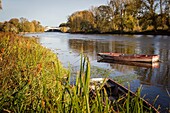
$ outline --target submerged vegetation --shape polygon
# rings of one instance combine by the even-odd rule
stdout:
[[[142,102],[138,99],[140,95],[139,92],[137,97],[130,99],[129,95],[126,101],[120,105],[118,101],[110,102],[105,91],[101,94],[97,89],[95,92],[97,96],[90,95],[90,77],[91,73],[90,69],[90,63],[87,57],[81,57],[81,63],[80,70],[77,75],[76,82],[74,86],[70,85],[70,73],[68,70],[64,69],[56,56],[53,52],[37,43],[37,39],[28,38],[9,33],[0,33],[0,96],[0,112],[63,112],[67,112],[71,113],[78,112],[87,112],[85,113],[96,112],[94,113],[103,112],[127,112],[144,113],[144,108]]]
[[[117,76],[113,78],[113,79],[119,83],[123,84],[128,83],[129,83],[134,80],[134,79],[138,77],[136,74],[129,74],[127,75],[126,73],[125,75]]]

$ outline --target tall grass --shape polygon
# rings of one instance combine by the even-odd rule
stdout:
[[[141,104],[136,104],[139,97],[133,99],[129,99],[130,95],[123,103],[119,104],[121,99],[121,98],[116,101],[109,101],[108,95],[105,89],[101,92],[102,87],[98,88],[94,92],[89,88],[90,84],[90,63],[88,57],[82,55],[80,63],[80,70],[77,75],[76,82],[74,86],[70,85],[70,72],[62,67],[61,63],[53,52],[43,47],[34,39],[26,38],[16,35],[9,33],[0,33],[0,112],[43,112],[76,113],[80,113],[84,112],[87,113],[94,112],[92,113],[128,112],[134,112],[134,113],[142,111]],[[133,103],[129,100],[132,100],[136,103]],[[135,108],[131,107],[135,106]]]
[[[37,112],[46,111],[57,110],[56,107],[57,104],[60,99],[60,92],[64,89],[62,83],[63,85],[63,78],[68,75],[68,71],[61,66],[61,64],[55,54],[51,51],[41,46],[35,39],[31,39],[25,38],[9,33],[0,33],[0,51],[1,49],[0,56],[0,82],[0,111],[12,111],[16,112],[27,111],[39,111]]]

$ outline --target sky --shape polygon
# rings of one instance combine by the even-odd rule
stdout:
[[[77,11],[86,10],[90,9],[93,6],[98,6],[107,4],[108,0],[2,0],[2,4],[3,10],[0,11],[0,22],[8,21],[12,18],[19,18],[23,17],[28,19],[29,21],[36,20],[40,21],[43,26],[58,26],[62,23],[67,21],[68,16]]]

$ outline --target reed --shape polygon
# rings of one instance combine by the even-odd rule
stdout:
[[[141,101],[139,101],[138,97],[129,100],[131,94],[128,94],[129,98],[123,103],[118,102],[114,101],[114,102],[109,101],[106,91],[101,92],[102,86],[98,89],[96,85],[95,95],[91,94],[90,83],[91,70],[89,60],[87,56],[81,56],[80,66],[80,70],[77,74],[76,82],[74,85],[70,85],[70,71],[62,67],[61,63],[53,52],[46,48],[41,46],[36,39],[22,37],[14,34],[8,33],[0,33],[0,96],[0,112],[43,112],[76,113],[83,113],[81,112],[89,113],[91,112],[96,113],[107,112],[105,113],[116,112],[138,112],[143,110]]]

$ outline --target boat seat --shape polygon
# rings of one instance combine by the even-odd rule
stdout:
[[[111,84],[109,84],[109,82],[105,84],[104,87],[106,89],[108,96],[115,96],[113,97],[118,96],[118,89],[117,85]]]

